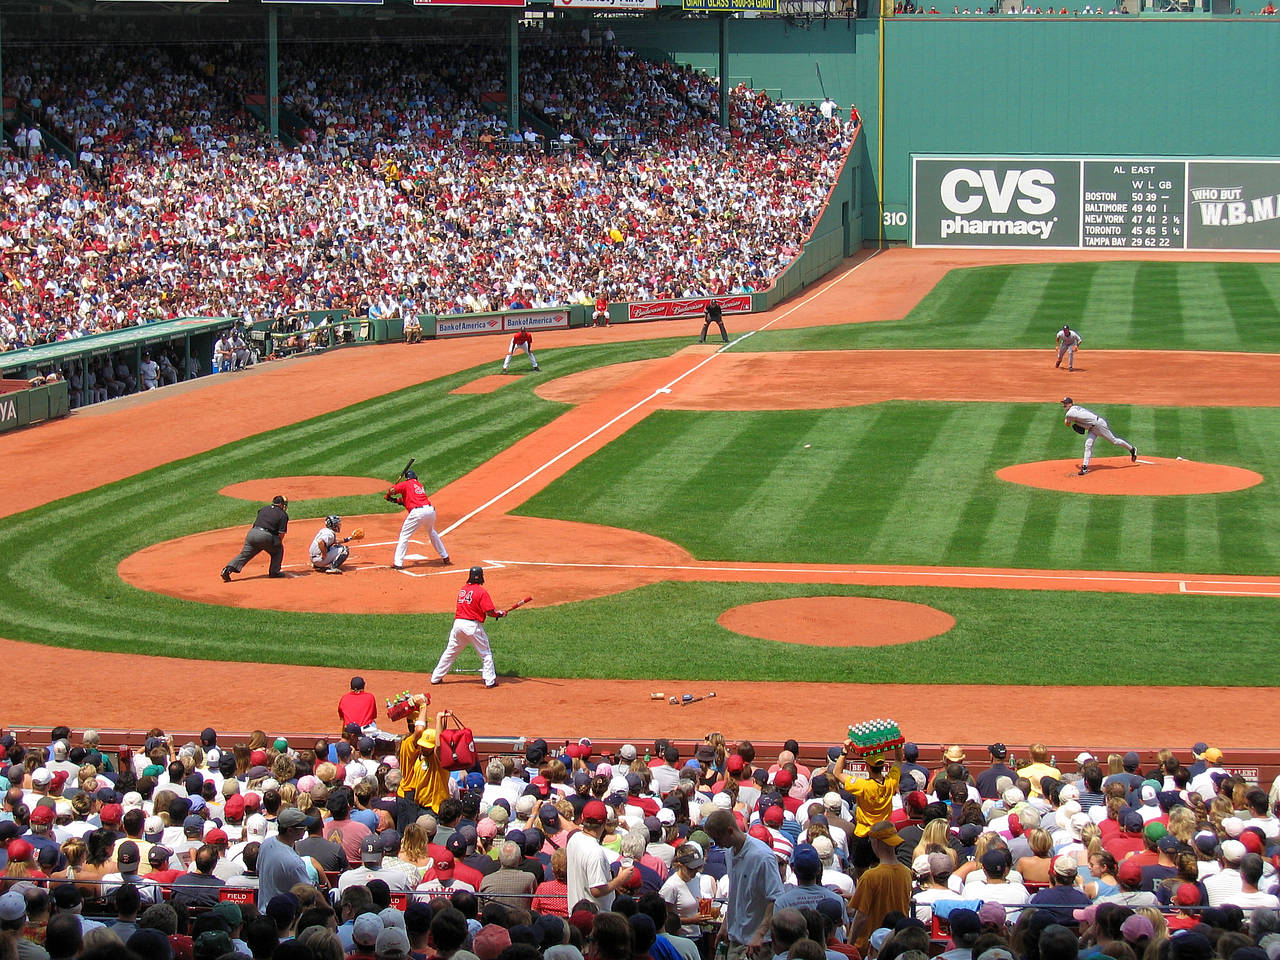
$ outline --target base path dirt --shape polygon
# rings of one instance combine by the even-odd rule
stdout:
[[[376,478],[336,476],[296,476],[289,477],[254,479],[228,485],[218,492],[225,496],[253,501],[269,502],[277,495],[281,495],[291,502],[332,497],[384,493],[390,483]]]
[[[938,378],[939,352],[881,351],[843,355],[853,374],[814,386],[813,371],[794,371],[796,356],[719,353],[710,345],[608,372],[610,382],[577,392],[564,415],[435,494],[451,548],[508,565],[503,582],[519,594],[543,592],[539,602],[571,602],[653,581],[712,578],[755,582],[961,585],[1163,592],[1280,594],[1280,580],[1154,573],[709,563],[695,561],[673,545],[634,532],[512,517],[508,511],[657,408],[756,409],[774,377],[768,407],[786,406],[799,387],[827,403],[870,403],[889,396],[954,401],[995,399],[1052,403],[1088,383],[1091,403],[1280,404],[1275,356],[1162,354],[1141,378],[1132,375],[1141,354],[1090,352],[1082,373],[1051,370],[1044,351],[1000,353],[945,352],[945,362],[963,363],[964,376]],[[476,677],[451,677],[433,692],[435,705],[458,710],[479,733],[499,736],[536,730],[544,736],[698,737],[715,728],[734,736],[830,741],[848,719],[875,712],[857,704],[889,704],[912,737],[925,742],[954,738],[959,716],[968,740],[1090,742],[1098,737],[1096,715],[1047,709],[1050,701],[1110,703],[1108,725],[1135,743],[1163,744],[1210,738],[1232,747],[1280,723],[1280,700],[1275,689],[1232,689],[1232,711],[1220,711],[1222,690],[1201,688],[905,687],[838,684],[715,684],[716,698],[681,708],[648,699],[651,692],[704,694],[667,681],[504,679],[498,691],[485,691]],[[153,394],[0,437],[0,501],[9,512],[23,510],[254,434],[491,361],[493,372],[471,386],[491,390],[506,346],[497,338],[476,338],[343,350],[212,378],[200,388]],[[212,722],[229,729],[333,730],[335,701],[347,689],[347,671],[270,666],[271,701],[264,707],[262,679],[251,666],[65,650],[58,653],[59,698],[31,683],[8,691],[8,716],[26,722],[193,730]],[[328,579],[330,611],[339,612],[335,580],[359,611],[447,610],[460,573],[431,560],[429,547],[402,573],[386,569],[399,518],[384,514],[350,518],[369,530],[350,574],[337,579],[309,573],[290,556],[300,576],[277,582],[255,575],[222,585],[216,570],[239,549],[244,528],[215,531],[148,548],[121,563],[121,576],[146,588],[207,602],[292,610],[317,610],[315,583]],[[895,251],[865,258],[770,314],[727,318],[732,336],[769,324],[772,329],[899,318],[951,267],[1033,260],[1023,253]],[[698,320],[538,333],[538,348],[697,334]],[[363,671],[375,695],[425,686],[425,674]],[[104,698],[98,677],[123,675],[134,689],[184,692],[181,697]],[[10,662],[47,663],[49,649],[0,640]],[[308,388],[318,376],[344,383],[343,389],[319,396]],[[556,563],[569,547],[592,558],[584,567]],[[1034,260],[1134,259],[1054,253]],[[438,652],[434,639],[423,649],[424,671]],[[544,363],[542,377],[554,393],[554,368]],[[200,423],[201,430],[173,430],[174,423]],[[1248,399],[1231,391],[1252,383]],[[1212,374],[1195,367],[1225,364]],[[655,676],[678,672],[655,665]]]

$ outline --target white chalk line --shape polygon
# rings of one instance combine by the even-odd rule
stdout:
[[[639,409],[661,396],[671,393],[673,387],[733,347],[810,303],[878,255],[879,251],[850,267],[836,278],[823,285],[819,290],[755,330],[751,330],[724,344],[713,353],[694,363],[691,367],[611,419],[584,436],[530,472],[484,503],[465,514],[441,531],[441,535],[447,535],[520,488],[566,457]]]

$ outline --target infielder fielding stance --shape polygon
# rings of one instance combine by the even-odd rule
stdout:
[[[1061,330],[1056,333],[1057,349],[1055,368],[1059,368],[1064,356],[1068,359],[1070,373],[1074,368],[1074,357],[1077,349],[1082,342],[1082,337],[1065,323]]]
[[[483,625],[487,614],[499,618],[506,616],[506,611],[498,610],[484,585],[484,570],[479,565],[470,567],[467,584],[459,591],[456,607],[456,618],[453,622],[446,647],[432,673],[430,683],[440,684],[461,651],[469,644],[474,646],[482,661],[482,675],[485,687],[490,689],[497,686],[497,675],[488,637]]]
[[[539,371],[540,367],[531,349],[532,337],[527,330],[521,329],[514,334],[511,340],[502,365],[502,372],[507,372],[512,356],[522,348],[527,355],[534,371]]]
[[[1084,475],[1088,473],[1095,440],[1099,435],[1114,445],[1127,449],[1130,453],[1131,462],[1137,462],[1137,448],[1124,439],[1116,437],[1110,430],[1107,420],[1086,408],[1075,405],[1071,397],[1065,397],[1061,402],[1065,411],[1065,423],[1073,428],[1078,433],[1086,435],[1083,460],[1077,475]]]
[[[426,525],[430,541],[444,564],[448,566],[451,562],[442,540],[435,529],[436,512],[413,470],[404,470],[403,479],[389,488],[384,498],[388,501],[398,503],[406,509],[407,513],[402,525],[392,564],[393,569],[402,569],[410,538],[420,525]]]
[[[365,533],[359,527],[348,537],[338,540],[337,534],[341,529],[342,518],[333,514],[325,518],[325,524],[313,539],[309,549],[309,557],[315,569],[327,574],[342,574],[342,566],[349,557],[349,549],[346,545],[349,541],[362,539]]]

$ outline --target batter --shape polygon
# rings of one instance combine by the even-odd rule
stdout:
[[[402,569],[410,538],[420,525],[426,525],[429,538],[444,565],[450,565],[451,561],[442,540],[435,528],[436,511],[418,480],[416,471],[406,470],[401,481],[391,487],[384,496],[387,501],[399,503],[407,510],[394,555],[392,567],[397,570]]]
[[[507,373],[511,357],[522,348],[530,360],[533,371],[539,371],[540,368],[531,349],[532,337],[527,330],[521,329],[516,332],[512,338],[502,365],[502,371]]]
[[[440,684],[461,651],[469,644],[474,646],[482,661],[482,675],[485,687],[491,689],[497,686],[497,675],[488,637],[483,625],[487,614],[499,619],[506,615],[504,611],[496,609],[493,600],[484,585],[484,572],[482,566],[474,566],[470,568],[467,584],[459,591],[456,607],[456,618],[452,626],[447,645],[432,673],[430,683]]]
[[[1076,350],[1082,341],[1082,337],[1074,331],[1065,323],[1061,330],[1056,333],[1057,349],[1057,356],[1054,368],[1059,368],[1064,356],[1067,358],[1069,372],[1073,372],[1074,366],[1074,358]]]
[[[1071,397],[1065,397],[1061,402],[1065,411],[1065,423],[1077,431],[1086,435],[1083,462],[1077,474],[1084,475],[1088,473],[1095,440],[1099,435],[1114,445],[1127,449],[1130,453],[1131,462],[1137,462],[1137,448],[1125,440],[1114,435],[1109,428],[1107,420],[1086,408],[1075,405]]]
[[[349,548],[344,544],[337,542],[337,534],[341,528],[341,516],[330,515],[325,518],[325,525],[314,537],[309,549],[309,556],[314,568],[327,574],[342,574],[342,564],[349,558]]]

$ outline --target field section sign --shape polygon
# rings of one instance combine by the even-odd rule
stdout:
[[[1071,160],[914,157],[913,161],[912,246],[1026,247],[1057,248],[1079,246],[1081,162]]]
[[[1267,158],[999,157],[946,157],[912,156],[911,245],[925,247],[1034,247],[1046,249],[1280,250],[1280,160]]]
[[[1189,199],[1188,217],[1191,246],[1204,249],[1280,249],[1280,162],[1240,161],[1194,161],[1189,163],[1188,187]]]

